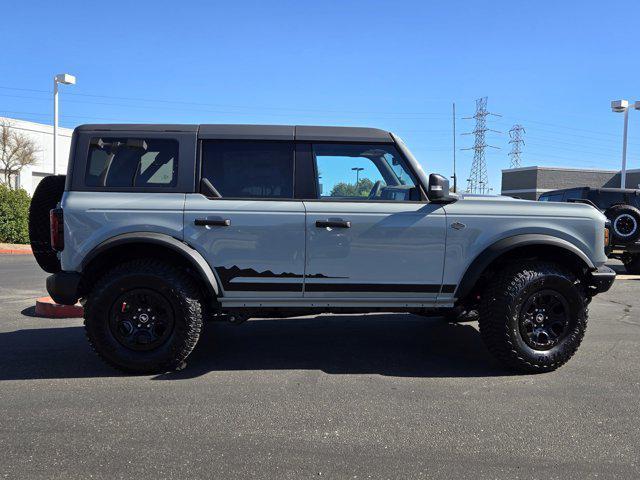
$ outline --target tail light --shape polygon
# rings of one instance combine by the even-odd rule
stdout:
[[[50,241],[52,249],[56,251],[62,251],[64,248],[64,233],[63,210],[62,208],[57,208],[50,210]]]

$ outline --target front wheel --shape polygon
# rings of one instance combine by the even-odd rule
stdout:
[[[511,266],[494,276],[483,294],[479,311],[479,325],[481,335],[488,349],[506,366],[520,372],[532,373],[552,371],[566,363],[576,352],[583,338],[587,324],[587,296],[574,275],[556,264],[545,262],[523,262]]]
[[[173,266],[155,259],[140,259],[120,264],[105,274],[98,280],[88,296],[85,306],[85,327],[87,336],[96,353],[110,365],[125,372],[138,373],[161,373],[180,368],[197,343],[202,327],[202,304],[200,292],[193,279],[185,272]]]

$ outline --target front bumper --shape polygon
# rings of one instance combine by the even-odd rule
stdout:
[[[46,287],[49,294],[56,303],[68,305],[73,305],[79,300],[79,287],[81,279],[81,274],[77,272],[69,272],[61,271],[46,278]]]
[[[587,282],[594,294],[602,293],[608,291],[614,282],[616,275],[615,271],[606,266],[602,265],[593,271],[589,272]]]

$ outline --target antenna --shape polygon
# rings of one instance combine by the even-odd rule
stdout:
[[[510,140],[509,143],[513,145],[509,154],[510,158],[510,168],[521,168],[521,159],[522,147],[525,143],[522,135],[526,132],[523,126],[519,124],[515,124],[509,131]]]
[[[465,119],[475,119],[476,123],[474,131],[462,134],[467,135],[473,134],[475,137],[473,147],[461,149],[464,150],[474,150],[474,155],[470,175],[467,181],[467,192],[484,194],[491,191],[488,181],[487,169],[485,157],[485,147],[499,149],[499,147],[488,145],[485,140],[485,135],[487,131],[501,133],[501,132],[487,128],[486,123],[486,118],[488,115],[501,116],[487,111],[487,103],[488,97],[483,97],[476,100],[476,114],[472,117],[465,117]]]

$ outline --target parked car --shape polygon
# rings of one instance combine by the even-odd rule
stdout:
[[[539,201],[556,202],[572,202],[581,201],[592,205],[605,214],[610,221],[612,239],[609,257],[620,259],[624,264],[628,272],[632,274],[640,274],[640,190],[633,189],[581,187],[577,188],[563,189],[546,192],[539,197]]]
[[[54,301],[64,304],[84,303],[86,334],[93,348],[108,364],[128,372],[145,373],[180,369],[197,343],[205,319],[225,314],[236,321],[257,316],[294,316],[325,312],[356,313],[392,311],[439,316],[458,309],[478,310],[480,333],[489,350],[509,368],[527,372],[552,371],[569,360],[582,340],[587,325],[587,305],[591,297],[610,288],[616,274],[605,266],[606,217],[589,205],[534,202],[495,197],[467,197],[449,192],[448,180],[437,174],[427,175],[402,141],[390,132],[369,128],[233,125],[86,125],[75,128],[67,176],[46,177],[35,192],[29,219],[34,256],[48,273],[47,288]]]

